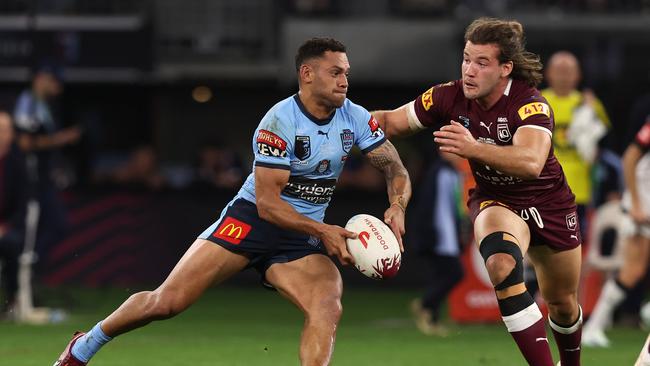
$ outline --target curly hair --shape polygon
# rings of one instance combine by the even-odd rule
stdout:
[[[464,38],[465,42],[469,41],[473,43],[482,45],[491,44],[497,45],[500,51],[498,58],[500,63],[512,61],[513,65],[512,78],[524,81],[530,86],[535,87],[542,81],[542,65],[539,55],[526,51],[523,27],[518,21],[509,21],[492,18],[480,18],[475,20],[467,27]]]
[[[326,51],[339,52],[346,52],[346,47],[338,40],[331,38],[312,38],[301,44],[295,57],[295,66],[297,71],[299,71],[302,64],[309,59],[321,57]]]

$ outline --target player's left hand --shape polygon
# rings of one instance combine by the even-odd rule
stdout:
[[[384,212],[384,222],[390,227],[398,241],[400,248],[400,250],[403,254],[404,249],[402,237],[405,233],[405,213],[401,208],[396,205],[392,205]]]
[[[471,158],[473,155],[474,149],[478,143],[469,130],[459,123],[452,120],[450,125],[446,125],[440,128],[440,130],[433,133],[435,142],[440,145],[440,151],[452,153],[460,156],[464,158]]]

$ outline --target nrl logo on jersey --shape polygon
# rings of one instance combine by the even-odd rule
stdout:
[[[463,125],[465,128],[469,128],[470,124],[470,119],[468,117],[462,116],[459,115],[458,118],[461,122],[462,120]]]
[[[504,142],[509,142],[511,139],[511,134],[507,123],[498,123],[497,126],[497,136],[499,141]]]
[[[577,213],[575,212],[569,213],[571,214],[566,215],[566,220],[567,228],[570,230],[575,231],[577,228]]]
[[[295,146],[294,153],[296,157],[300,160],[306,160],[311,154],[310,136],[296,136],[295,141]]]
[[[354,132],[349,129],[344,129],[340,134],[341,141],[342,145],[342,148],[345,153],[349,153],[354,143]]]

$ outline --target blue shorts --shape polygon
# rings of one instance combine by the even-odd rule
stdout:
[[[201,234],[198,238],[211,241],[234,253],[246,256],[250,261],[246,268],[254,268],[263,275],[270,266],[275,263],[284,263],[299,259],[311,254],[327,254],[321,240],[307,234],[295,232],[280,228],[260,218],[255,204],[247,200],[240,198],[231,202],[223,211],[220,218]]]

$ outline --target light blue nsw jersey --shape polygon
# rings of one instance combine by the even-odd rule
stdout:
[[[336,182],[350,153],[352,146],[357,145],[365,154],[385,142],[384,134],[376,121],[366,109],[346,99],[342,107],[337,109],[329,119],[319,120],[309,113],[296,94],[274,105],[265,115],[254,133],[252,144],[255,157],[253,171],[246,180],[235,198],[242,198],[255,203],[255,181],[254,176],[256,167],[263,167],[290,170],[289,182],[281,193],[281,198],[289,203],[301,214],[322,222],[328,205],[332,197]]]

